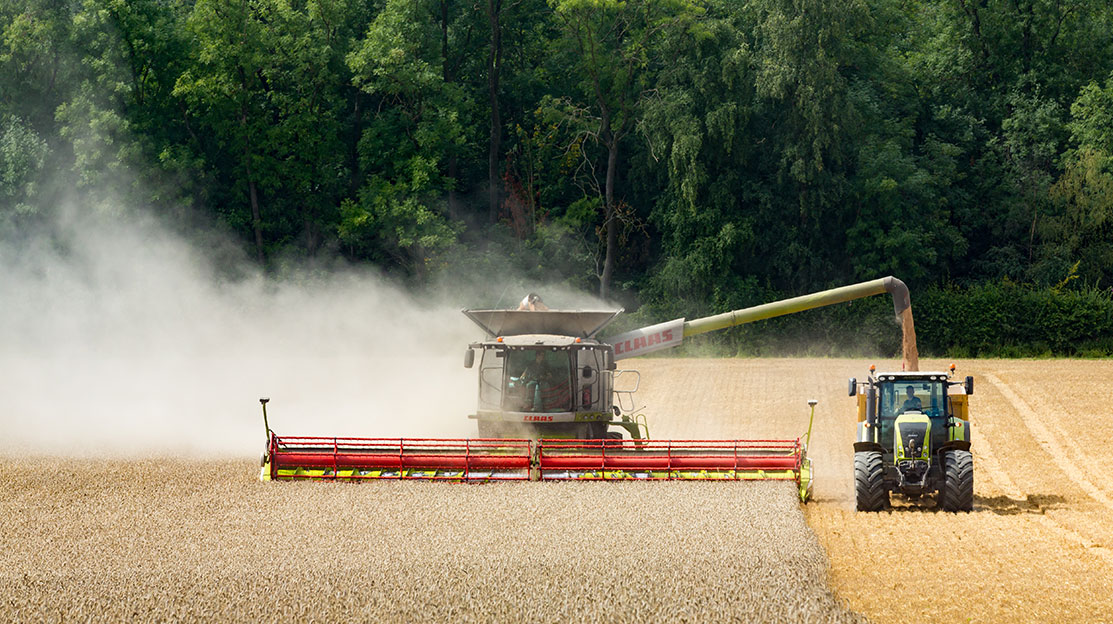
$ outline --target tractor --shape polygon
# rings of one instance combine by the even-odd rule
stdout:
[[[967,376],[963,382],[953,381],[954,365],[948,372],[893,372],[877,373],[872,365],[866,382],[849,379],[848,394],[857,397],[858,411],[857,440],[854,445],[854,469],[857,511],[875,511],[889,509],[891,492],[912,500],[935,494],[937,508],[950,512],[969,511],[973,508],[973,462],[970,450],[970,424],[967,399],[973,392],[973,377]]]

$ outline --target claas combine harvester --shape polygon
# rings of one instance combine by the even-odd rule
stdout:
[[[485,338],[468,346],[463,364],[472,369],[478,357],[478,379],[477,438],[459,439],[300,437],[278,436],[267,425],[266,399],[261,399],[268,442],[262,458],[262,480],[313,479],[340,480],[412,479],[467,481],[534,480],[681,480],[704,479],[735,480],[775,479],[795,481],[802,501],[810,495],[812,479],[811,461],[807,455],[812,421],[803,436],[788,439],[650,440],[646,421],[634,408],[633,397],[641,378],[635,370],[619,370],[616,362],[680,345],[685,337],[887,292],[892,294],[898,319],[909,306],[908,290],[900,280],[889,277],[690,321],[679,319],[604,338],[598,336],[622,311],[550,310],[528,298],[518,310],[463,310],[485,332]],[[906,338],[912,332],[912,348],[905,350],[906,364],[915,368],[914,332],[909,315],[903,324]],[[809,401],[813,420],[815,401]]]

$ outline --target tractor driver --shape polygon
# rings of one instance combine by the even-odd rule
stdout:
[[[910,385],[906,389],[907,398],[903,404],[901,411],[901,413],[912,411],[922,411],[922,403],[920,398],[915,396],[914,386]]]

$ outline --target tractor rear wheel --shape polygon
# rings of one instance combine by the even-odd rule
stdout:
[[[855,451],[854,463],[856,494],[856,510],[861,511],[881,511],[889,506],[889,492],[884,481],[883,456],[880,451]]]
[[[971,452],[962,450],[946,450],[942,456],[944,477],[942,486],[939,491],[938,504],[941,509],[948,512],[971,511],[973,507],[973,464]]]

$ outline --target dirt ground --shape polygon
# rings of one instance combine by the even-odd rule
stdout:
[[[681,360],[661,359],[637,362],[643,380],[640,396],[656,437],[716,437],[793,436],[807,429],[807,398],[818,399],[811,452],[816,464],[815,501],[805,507],[805,516],[829,555],[831,588],[852,609],[876,621],[998,622],[1002,621],[1113,622],[1113,486],[1107,476],[1106,443],[1113,431],[1113,361],[1045,361],[991,360],[956,361],[958,376],[974,375],[975,391],[971,403],[975,481],[975,511],[967,514],[936,513],[927,500],[920,509],[897,505],[891,513],[861,514],[854,512],[852,469],[855,403],[846,393],[847,377],[865,378],[870,360],[796,359]],[[922,361],[921,370],[943,370],[950,362]],[[879,369],[893,363],[877,361]]]

